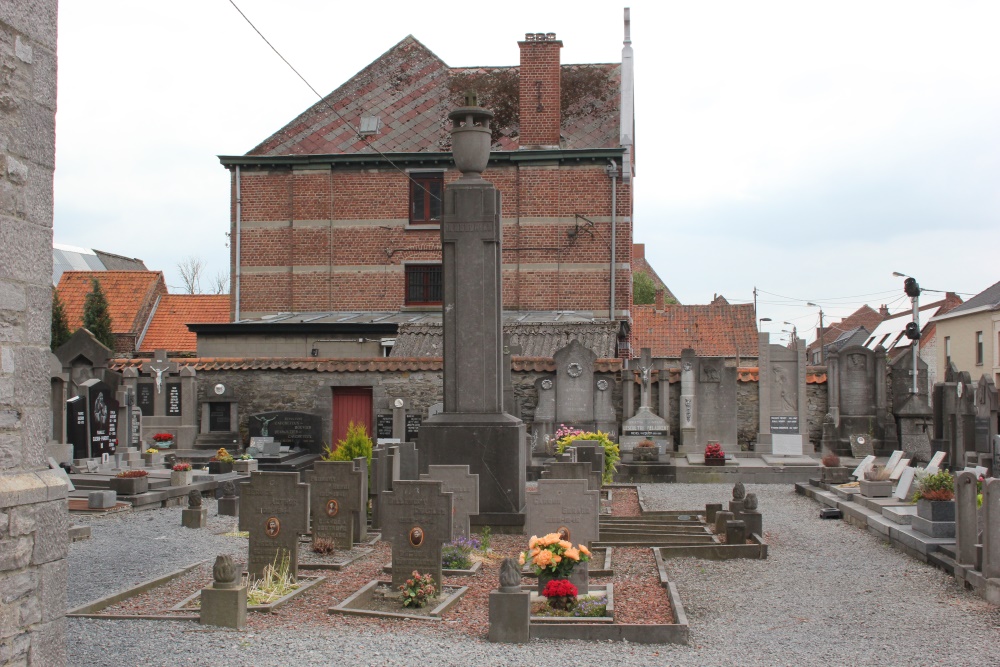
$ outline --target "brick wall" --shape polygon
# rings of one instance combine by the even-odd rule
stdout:
[[[240,311],[244,318],[285,311],[353,310],[394,310],[403,306],[406,262],[441,262],[439,230],[408,225],[408,176],[395,169],[338,168],[296,171],[288,169],[242,170]],[[487,169],[483,176],[501,189],[503,222],[504,307],[513,310],[586,310],[607,313],[610,299],[611,217],[612,183],[601,162],[576,165],[504,166]],[[616,213],[616,311],[627,311],[631,308],[632,188],[619,180]],[[461,175],[453,168],[445,173],[446,184]]]
[[[0,245],[4,250],[4,260],[0,265],[0,319],[5,333],[0,338],[0,664],[57,667],[66,663],[65,625],[68,536],[67,486],[46,466],[46,445],[50,428],[49,344],[51,303],[53,174],[55,151],[56,70],[56,0],[0,3],[0,59],[3,65],[0,87],[3,111],[0,115]]]
[[[526,40],[518,43],[520,49],[519,92],[520,127],[519,143],[522,148],[533,146],[559,146],[561,121],[561,90],[560,51],[563,42],[556,40],[554,34],[537,33],[526,35]]]

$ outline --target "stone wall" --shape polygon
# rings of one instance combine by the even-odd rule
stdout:
[[[44,451],[50,428],[49,346],[51,302],[53,177],[55,142],[57,0],[12,1],[0,2],[0,58],[3,74],[0,78],[0,248],[4,248],[0,269],[0,664],[54,667],[66,664],[65,622],[68,538],[67,486],[48,468]]]

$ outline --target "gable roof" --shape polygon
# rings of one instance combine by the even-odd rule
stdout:
[[[974,312],[990,311],[1000,309],[1000,282],[998,282],[978,294],[944,314],[939,315],[936,319],[939,321],[945,319],[970,314]]]
[[[661,311],[656,311],[655,306],[641,305],[633,306],[633,349],[637,351],[649,347],[654,358],[680,358],[683,348],[693,348],[698,356],[745,357],[756,357],[758,348],[755,312],[753,304],[730,304],[717,298],[711,305],[668,305]]]
[[[139,352],[153,352],[160,349],[166,350],[171,353],[195,353],[197,349],[197,335],[186,327],[190,323],[225,323],[230,321],[230,295],[200,295],[180,294],[162,296],[139,347]]]
[[[450,148],[448,113],[461,103],[463,84],[493,75],[503,80],[491,87],[496,100],[480,91],[480,103],[488,109],[504,105],[515,110],[519,102],[517,85],[505,85],[516,79],[520,67],[493,67],[451,68],[410,34],[346,82],[247,153],[251,156],[271,156],[325,154],[448,152]],[[620,146],[620,64],[589,64],[585,65],[562,65],[562,77],[576,84],[563,87],[563,123],[561,131],[563,148],[615,148]],[[500,129],[496,149],[510,152],[518,149],[518,128],[515,121]],[[378,116],[381,126],[379,132],[366,138],[358,136],[361,116]]]
[[[838,322],[829,324],[823,328],[822,343],[827,346],[845,333],[862,326],[869,332],[873,332],[886,317],[866,304],[858,308],[855,312]],[[807,348],[809,353],[819,348],[821,338],[817,330],[817,338]]]
[[[139,334],[146,324],[145,320],[157,297],[167,293],[162,272],[155,271],[66,271],[61,276],[57,290],[64,306],[68,326],[71,332],[83,325],[83,313],[85,298],[91,290],[91,279],[98,279],[106,298],[112,322],[112,332],[116,334],[129,333]]]

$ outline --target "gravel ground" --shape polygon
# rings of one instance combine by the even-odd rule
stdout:
[[[816,504],[783,485],[749,485],[748,490],[758,493],[770,555],[767,561],[678,559],[667,562],[670,577],[677,585],[692,629],[689,647],[605,643],[534,641],[528,646],[490,645],[453,619],[431,629],[417,622],[364,621],[333,616],[298,624],[285,609],[272,617],[256,615],[247,631],[208,630],[190,622],[68,620],[70,665],[165,665],[259,666],[308,665],[530,665],[545,661],[543,650],[562,662],[619,665],[878,665],[990,665],[1000,653],[1000,609],[959,588],[951,577],[893,550],[869,533],[840,521],[820,521]],[[232,528],[232,517],[215,517],[215,501],[205,500],[210,513],[209,530],[194,531],[180,528],[180,508],[80,520],[91,524],[94,537],[71,546],[69,603],[72,607],[195,561],[228,552],[242,560],[245,541],[214,534]],[[651,509],[694,509],[731,498],[728,485],[642,485],[642,494]],[[328,600],[316,600],[312,606],[330,606]]]

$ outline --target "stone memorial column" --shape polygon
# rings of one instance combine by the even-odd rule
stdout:
[[[682,353],[681,386],[680,417],[681,441],[682,452],[694,452],[698,450],[696,421],[695,416],[696,407],[695,402],[696,385],[695,366],[696,361],[694,351],[686,348]]]
[[[476,106],[472,95],[467,104],[448,115],[452,122],[453,158],[463,177],[445,188],[441,229],[443,288],[443,381],[444,411],[422,422],[419,438],[422,452],[421,471],[428,465],[469,465],[471,473],[480,475],[480,510],[487,523],[521,525],[525,500],[525,426],[521,420],[503,411],[502,281],[501,262],[502,253],[501,192],[480,176],[489,160],[491,112]]]

